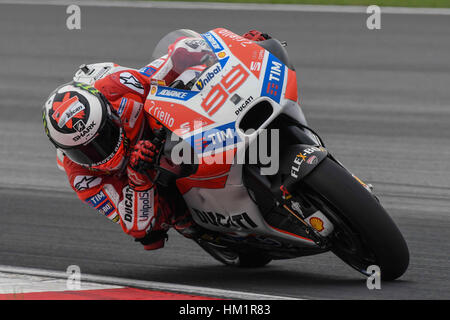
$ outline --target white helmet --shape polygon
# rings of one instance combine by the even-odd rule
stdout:
[[[120,124],[120,118],[112,111],[106,98],[94,87],[78,82],[72,82],[61,86],[51,93],[43,108],[43,119],[45,132],[52,143],[74,162],[87,167],[108,170],[112,170],[121,163],[126,153],[124,132]]]

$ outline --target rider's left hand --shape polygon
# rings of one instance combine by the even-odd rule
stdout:
[[[140,140],[134,147],[132,153],[131,151],[130,160],[127,168],[127,172],[130,184],[134,189],[147,189],[151,187],[153,183],[148,175],[149,171],[152,167],[155,162],[158,152],[157,147],[147,140]]]

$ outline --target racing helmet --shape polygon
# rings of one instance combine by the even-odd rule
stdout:
[[[52,143],[74,162],[85,167],[102,171],[112,171],[120,169],[126,156],[126,136],[120,122],[120,118],[111,107],[106,98],[94,87],[78,82],[70,82],[59,87],[52,92],[45,103],[43,109],[43,119],[45,132]]]

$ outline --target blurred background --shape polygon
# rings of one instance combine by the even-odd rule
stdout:
[[[81,30],[70,30],[66,28],[67,5],[9,4],[0,3],[0,264],[63,270],[70,264],[80,265],[82,272],[139,279],[174,282],[281,295],[326,298],[450,299],[449,263],[450,215],[450,14],[381,14],[381,30],[369,30],[365,22],[369,16],[362,6],[354,12],[308,12],[301,10],[259,10],[253,6],[240,9],[216,9],[204,4],[204,8],[150,8],[81,4]],[[57,169],[54,149],[43,132],[41,113],[43,103],[51,91],[62,83],[69,82],[80,64],[86,63],[113,62],[138,69],[152,60],[151,54],[159,39],[172,30],[183,28],[204,32],[217,27],[225,27],[240,35],[251,29],[258,29],[288,43],[289,57],[296,68],[301,103],[310,126],[320,134],[328,147],[353,173],[374,186],[376,192],[406,238],[411,252],[410,268],[400,281],[383,285],[382,290],[368,291],[363,278],[331,254],[273,262],[266,268],[254,271],[230,269],[220,265],[190,241],[171,232],[165,249],[147,253],[118,227],[79,201],[69,186],[65,174]],[[290,1],[294,3],[378,5],[396,5],[398,1],[325,1]],[[436,1],[401,1],[402,5],[438,7],[450,7],[448,0]]]

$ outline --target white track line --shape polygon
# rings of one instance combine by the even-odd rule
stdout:
[[[53,277],[46,277],[34,275],[11,273],[4,273],[0,272],[0,295],[7,294],[15,294],[43,292],[60,292],[69,290],[67,287],[67,279],[57,279]],[[123,288],[123,286],[110,285],[86,282],[82,282],[80,288],[70,290],[73,291],[96,290],[115,289]]]
[[[112,277],[104,276],[92,275],[81,273],[81,282],[87,282],[119,286],[141,288],[151,290],[157,290],[181,293],[216,297],[220,298],[246,300],[304,300],[304,299],[282,296],[260,294],[245,292],[219,289],[204,287],[184,285],[159,282],[138,280]],[[32,268],[26,268],[0,265],[0,272],[7,273],[48,277],[60,279],[67,279],[67,274],[64,272]]]
[[[366,10],[367,6],[349,6],[327,5],[307,5],[285,4],[270,4],[248,3],[225,3],[203,2],[159,1],[120,1],[80,0],[37,0],[33,1],[29,0],[0,0],[0,4],[35,5],[54,5],[67,6],[73,4],[84,6],[107,7],[140,8],[171,9],[217,10],[231,10],[272,11],[307,12],[344,13],[361,13],[366,14]],[[450,8],[418,8],[396,7],[381,7],[382,14],[408,14],[431,15],[450,15]]]

